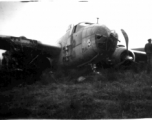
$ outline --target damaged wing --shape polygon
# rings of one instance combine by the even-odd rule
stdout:
[[[28,68],[37,70],[40,69],[45,69],[46,67],[50,67],[52,63],[51,61],[52,61],[56,62],[56,58],[60,55],[61,48],[59,47],[48,45],[43,44],[37,40],[29,39],[23,36],[19,37],[9,36],[0,36],[0,49],[6,50],[6,51],[3,55],[4,60],[3,58],[2,62],[6,64],[5,65],[3,64],[5,67],[7,64],[7,69],[8,67],[11,69],[26,69]]]

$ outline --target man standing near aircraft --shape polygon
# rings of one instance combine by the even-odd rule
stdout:
[[[150,73],[152,69],[152,46],[151,39],[148,39],[148,42],[145,46],[145,50],[147,57],[147,66],[148,64],[147,69],[147,73]]]

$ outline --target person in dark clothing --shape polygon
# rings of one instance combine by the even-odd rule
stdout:
[[[151,39],[148,39],[148,42],[145,46],[145,50],[147,57],[147,73],[150,73],[152,69],[152,45],[151,41],[152,41]]]

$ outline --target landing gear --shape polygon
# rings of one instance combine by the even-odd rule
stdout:
[[[91,66],[91,70],[92,68],[93,73],[100,74],[100,73],[101,72],[97,71],[97,67],[96,64],[90,64]]]

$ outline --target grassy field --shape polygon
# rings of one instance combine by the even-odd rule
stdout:
[[[81,82],[77,82],[78,77],[80,77],[80,72],[75,70],[68,71],[68,74],[60,72],[55,73],[55,77],[52,75],[47,73],[42,75],[39,81],[32,84],[19,84],[13,87],[10,87],[2,90],[3,86],[1,86],[0,97],[0,117],[3,118],[57,118],[63,118],[80,119],[89,118],[93,119],[98,118],[148,118],[152,117],[152,75],[147,73],[143,70],[139,71],[125,70],[122,71],[118,70],[106,69],[104,70],[100,70],[100,74],[95,74],[90,72],[85,75],[85,72],[81,72],[85,80]]]

